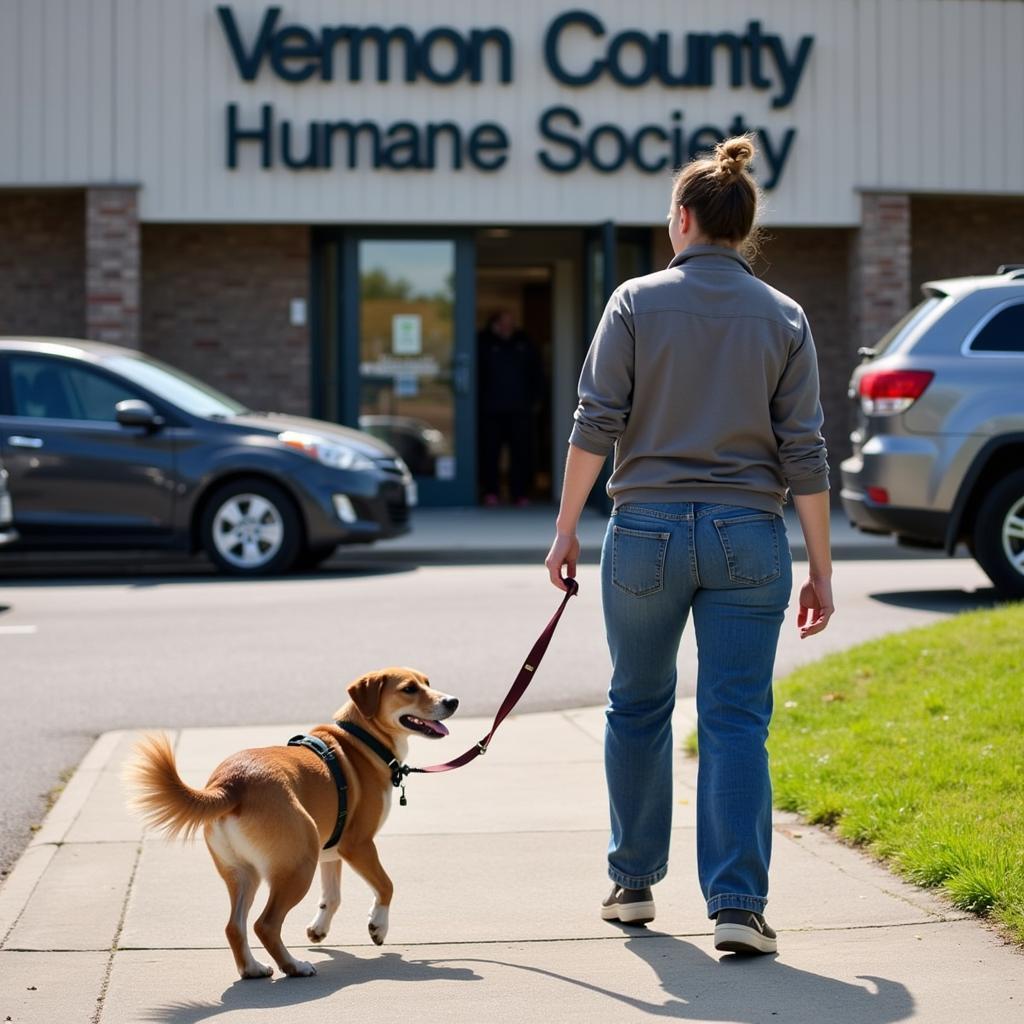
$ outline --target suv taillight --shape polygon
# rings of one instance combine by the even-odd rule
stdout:
[[[859,388],[862,410],[867,415],[885,416],[906,412],[923,393],[934,377],[934,373],[930,371],[912,370],[882,370],[866,373],[860,378]]]

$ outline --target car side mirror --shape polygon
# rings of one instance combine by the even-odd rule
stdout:
[[[148,430],[155,430],[164,425],[164,419],[153,408],[149,403],[141,400],[124,400],[117,403],[115,407],[116,420],[121,425],[127,427],[142,427]]]

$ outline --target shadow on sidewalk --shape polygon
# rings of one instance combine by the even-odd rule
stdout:
[[[438,962],[404,959],[400,953],[387,953],[369,958],[359,958],[341,950],[324,948],[331,959],[317,963],[317,979],[290,979],[277,974],[273,980],[246,981],[238,980],[225,990],[220,1003],[188,1002],[172,1003],[152,1008],[141,1020],[149,1024],[199,1024],[239,1010],[285,1009],[316,1000],[327,999],[355,985],[384,982],[481,981],[481,977],[468,967],[450,967],[436,966]],[[230,957],[224,967],[230,970]]]
[[[838,1024],[889,1024],[912,1017],[915,1003],[907,988],[898,982],[872,976],[859,976],[865,985],[856,985],[791,967],[774,957],[744,958],[729,954],[718,960],[679,938],[656,934],[628,939],[624,947],[651,967],[668,998],[664,1003],[649,1002],[628,993],[538,967],[478,958],[431,960],[426,964],[492,964],[538,975],[603,996],[625,1007],[655,1018],[757,1024],[775,1018],[786,1024],[820,1024],[824,1019]],[[613,1019],[631,1020],[620,1012]]]

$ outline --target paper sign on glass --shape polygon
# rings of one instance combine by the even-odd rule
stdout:
[[[392,318],[392,352],[396,355],[407,355],[411,356],[420,355],[422,351],[422,317],[417,314],[394,314]]]

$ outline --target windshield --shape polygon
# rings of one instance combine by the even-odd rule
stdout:
[[[114,356],[104,360],[104,365],[192,415],[202,417],[227,417],[242,414],[248,411],[245,406],[183,372],[151,358]]]
[[[874,357],[878,357],[890,350],[894,350],[908,338],[913,331],[944,298],[932,295],[912,309],[889,330],[873,347]]]

